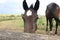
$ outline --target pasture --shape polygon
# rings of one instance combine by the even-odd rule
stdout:
[[[20,15],[6,15],[0,14],[0,30],[4,30],[9,31],[7,30],[12,31],[19,32],[23,32],[24,28],[24,23],[22,19],[22,16]],[[38,16],[39,18],[37,21],[38,30],[35,32],[38,34],[50,34],[48,30],[48,32],[45,31],[46,25],[46,20],[45,16],[39,16],[41,15]],[[54,23],[53,28],[53,32],[52,30],[53,34],[52,32],[53,35],[55,31],[55,21],[53,21],[53,25]],[[58,28],[58,33],[60,36],[60,25]]]

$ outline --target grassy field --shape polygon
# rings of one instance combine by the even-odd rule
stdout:
[[[14,31],[23,32],[24,27],[24,23],[22,19],[21,15],[0,15],[0,30],[7,30]],[[39,15],[39,19],[37,21],[38,30],[35,32],[41,34],[46,34],[45,27],[46,29],[46,20],[45,16],[41,17]],[[55,29],[55,21],[54,23],[53,32]],[[59,29],[60,29],[60,27],[58,28]],[[59,30],[59,31],[60,31],[60,30]]]

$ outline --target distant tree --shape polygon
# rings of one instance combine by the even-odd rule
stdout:
[[[15,17],[15,15],[10,15],[10,17]]]
[[[24,14],[21,14],[22,17]]]
[[[17,15],[17,17],[20,17],[24,14],[19,14],[21,15]]]

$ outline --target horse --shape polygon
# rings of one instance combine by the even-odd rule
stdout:
[[[60,22],[59,17],[60,9],[58,4],[54,3],[49,3],[51,4],[48,4],[45,12],[46,14],[46,23],[47,21],[46,26],[46,31],[48,31],[48,21],[50,26],[49,29],[50,27],[50,31],[52,31],[53,23],[52,21],[53,17],[56,23],[56,27],[55,34],[57,34],[58,23]]]
[[[40,4],[39,0],[36,0],[36,2],[34,8],[32,3],[30,7],[29,8],[26,2],[26,0],[24,0],[23,3],[23,8],[25,11],[22,17],[24,22],[24,32],[30,33],[34,33],[37,29],[37,23],[36,23],[38,18],[37,11],[39,8],[39,4]]]

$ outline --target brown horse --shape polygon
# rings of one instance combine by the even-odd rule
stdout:
[[[37,30],[37,20],[38,18],[37,11],[39,8],[39,0],[37,0],[34,7],[33,8],[33,3],[29,8],[26,2],[26,0],[24,0],[23,3],[23,8],[25,11],[24,15],[22,16],[24,23],[24,32],[33,33]]]
[[[60,22],[59,17],[60,10],[59,6],[55,3],[49,3],[51,4],[47,5],[46,14],[46,20],[47,22],[46,27],[46,31],[48,31],[48,20],[50,24],[50,31],[52,31],[52,28],[53,24],[52,19],[54,18],[56,22],[56,27],[55,34],[57,34],[58,22]]]

